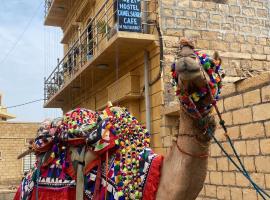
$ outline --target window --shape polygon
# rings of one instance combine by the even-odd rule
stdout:
[[[33,166],[36,160],[36,156],[32,153],[27,155],[23,158],[23,173],[28,172]]]

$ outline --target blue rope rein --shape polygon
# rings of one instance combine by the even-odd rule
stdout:
[[[220,120],[220,122],[219,122],[223,129],[225,133],[225,136],[231,147],[236,158],[240,165],[240,166],[237,164],[227,152],[222,145],[213,134],[213,130],[210,128],[207,129],[207,132],[210,137],[214,139],[215,143],[219,146],[222,151],[231,162],[248,180],[254,188],[259,195],[265,200],[266,200],[265,196],[267,196],[270,200],[270,195],[267,193],[260,187],[256,184],[250,176],[249,172],[247,171],[238,154],[230,137],[227,133],[227,129],[225,125],[225,121],[223,120],[222,119],[221,115],[216,105],[214,105],[216,111]]]

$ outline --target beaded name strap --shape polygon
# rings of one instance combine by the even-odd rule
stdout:
[[[222,86],[222,78],[221,78],[224,74],[224,72],[221,66],[214,63],[212,58],[207,55],[208,54],[203,54],[197,51],[195,51],[195,53],[201,65],[205,71],[208,75],[210,79],[208,83],[214,100],[212,104],[208,105],[198,108],[195,106],[194,102],[197,102],[204,97],[205,97],[208,92],[208,88],[207,87],[203,87],[198,90],[200,91],[197,91],[191,94],[188,94],[182,86],[181,88],[178,84],[178,75],[175,69],[176,63],[174,62],[171,67],[172,79],[171,81],[172,85],[176,92],[177,97],[178,96],[181,103],[188,113],[192,115],[193,117],[198,118],[201,116],[205,116],[208,112],[209,113],[212,107],[219,99]]]

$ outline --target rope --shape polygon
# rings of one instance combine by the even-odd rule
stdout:
[[[267,199],[260,193],[262,192],[268,197],[270,198],[270,196],[254,182],[251,178],[247,171],[243,171],[239,166],[232,158],[227,152],[221,144],[213,134],[212,131],[208,131],[208,133],[214,140],[219,147],[226,156],[239,171],[240,172],[246,177],[253,186],[257,193],[259,193],[261,197],[265,200]],[[241,166],[244,166],[239,158],[238,154],[236,154],[238,158],[237,160],[239,161],[240,160]],[[232,144],[231,148],[235,150],[234,146]]]
[[[12,106],[5,107],[8,109],[12,108],[19,107],[34,103],[41,101],[44,101],[44,99],[39,99],[35,100],[24,103]]]
[[[189,156],[192,157],[203,159],[207,159],[209,156],[209,154],[208,153],[198,154],[194,154],[187,152],[180,148],[180,147],[177,142],[175,142],[177,147],[180,152]]]
[[[270,195],[257,185],[250,176],[248,171],[247,171],[238,154],[229,135],[227,133],[227,129],[225,125],[225,121],[223,120],[220,112],[219,111],[218,107],[214,103],[214,107],[218,115],[220,121],[219,122],[223,129],[225,133],[225,136],[231,147],[236,157],[238,162],[239,162],[240,166],[238,165],[226,151],[221,144],[216,138],[213,133],[213,130],[208,128],[207,131],[210,137],[212,137],[216,143],[220,148],[222,151],[226,156],[233,164],[248,180],[254,188],[259,195],[265,200],[266,200],[265,196],[269,197],[270,199]],[[212,96],[211,94],[211,98],[213,98]],[[209,88],[209,85],[208,86]]]

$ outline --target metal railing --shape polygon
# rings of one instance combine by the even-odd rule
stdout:
[[[45,8],[45,17],[46,17],[49,11],[49,9],[50,9],[53,2],[53,0],[45,0],[45,6],[44,4]]]
[[[109,40],[119,31],[119,25],[118,27],[119,17],[117,7],[116,0],[107,0],[102,6],[96,14],[89,22],[83,31],[78,30],[78,39],[74,43],[69,49],[61,61],[59,61],[56,67],[46,80],[45,78],[44,88],[45,102],[51,98],[55,93],[61,89],[70,78],[74,77],[79,70],[81,68],[97,54],[99,50],[104,48]],[[146,16],[148,20],[142,20],[140,26],[147,26],[147,29],[142,29],[140,33],[144,33],[144,30],[148,30],[147,34],[153,29],[157,18],[157,9],[156,0],[142,0],[141,3],[146,1],[148,8],[147,12],[142,9],[141,14],[142,16]]]

